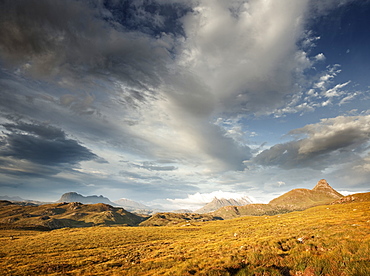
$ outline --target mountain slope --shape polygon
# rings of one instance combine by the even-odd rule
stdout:
[[[306,189],[294,189],[270,201],[269,204],[252,204],[241,206],[231,206],[223,207],[211,213],[212,215],[221,217],[224,219],[229,219],[242,216],[251,216],[272,215],[285,213],[293,211],[304,210],[316,206],[328,204],[343,197],[341,194],[336,191],[322,178],[312,190]]]
[[[240,199],[226,199],[224,198],[218,199],[216,196],[211,202],[207,204],[203,207],[193,212],[201,214],[212,212],[222,207],[229,206],[241,206],[249,204],[251,204],[251,201],[246,197],[244,197]]]
[[[37,228],[42,227],[46,229],[54,229],[66,227],[85,227],[99,225],[104,225],[123,224],[132,226],[137,225],[145,219],[145,218],[139,216],[131,213],[121,208],[116,208],[102,203],[87,205],[77,202],[48,204],[37,206],[23,206],[6,201],[0,201],[0,226],[3,228],[25,228],[33,226]]]
[[[317,184],[312,190],[306,189],[295,189],[288,192],[277,198],[270,201],[269,204],[277,208],[282,209],[286,209],[287,211],[302,210],[312,207],[320,205],[329,204],[334,201],[344,196],[336,191],[328,184],[326,180],[322,179]]]
[[[102,203],[112,205],[116,205],[116,204],[112,202],[107,198],[102,196],[103,195],[97,196],[95,195],[91,196],[84,196],[75,192],[70,192],[63,194],[59,200],[56,202],[80,202],[84,204],[91,204]]]
[[[168,213],[157,213],[153,215],[148,219],[141,223],[140,222],[140,226],[190,226],[196,222],[201,222],[217,220],[221,220],[221,218],[208,214],[203,214],[205,215],[200,214],[190,213],[172,213],[166,212]]]
[[[366,192],[368,193],[359,193],[346,196],[339,199],[331,203],[332,204],[340,204],[356,202],[365,202],[370,201],[370,192]]]

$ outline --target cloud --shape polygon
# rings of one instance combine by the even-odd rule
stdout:
[[[339,86],[333,82],[339,74],[340,67],[333,65],[313,73],[316,65],[325,61],[325,54],[311,54],[319,38],[316,34],[304,30],[310,17],[320,16],[338,4],[350,1],[263,1],[153,0],[63,1],[42,0],[35,2],[17,0],[0,2],[0,55],[2,67],[0,71],[0,118],[4,123],[5,132],[2,136],[1,149],[3,157],[0,161],[6,173],[29,175],[33,173],[39,177],[61,176],[57,181],[87,185],[94,184],[96,188],[114,195],[115,191],[131,192],[138,197],[146,189],[146,197],[165,192],[181,197],[185,190],[191,193],[205,186],[212,190],[217,183],[208,179],[216,173],[239,174],[238,183],[245,183],[250,176],[258,184],[262,174],[244,175],[245,164],[273,165],[288,168],[329,166],[329,157],[346,160],[340,150],[352,148],[343,141],[355,142],[348,135],[331,149],[328,143],[318,152],[311,148],[319,148],[312,133],[305,129],[307,137],[273,147],[249,161],[258,149],[252,150],[249,138],[252,134],[245,125],[253,115],[273,115],[280,117],[290,113],[311,112],[322,106],[348,103],[361,93],[349,92],[351,85],[344,80]],[[273,177],[267,174],[265,184],[275,188],[280,180],[289,186],[288,177]],[[127,164],[118,163],[121,159],[130,160]],[[315,75],[307,80],[307,71]],[[354,151],[347,158],[357,158]],[[359,140],[359,147],[366,145]]]
[[[71,139],[67,139],[64,132],[60,129],[48,125],[30,124],[20,122],[17,124],[3,124],[3,126],[8,132],[4,133],[1,139],[1,147],[0,152],[2,156],[17,160],[30,162],[42,165],[51,166],[57,166],[61,164],[68,164],[73,165],[83,161],[98,159],[97,156],[85,147],[80,145],[77,141]]]
[[[140,168],[145,169],[151,171],[173,171],[177,169],[177,167],[173,166],[161,166],[154,163],[156,162],[152,162],[146,161],[139,165],[134,164],[134,166]]]
[[[284,95],[291,93],[294,85],[293,73],[299,62],[295,61],[296,44],[303,27],[304,19],[303,15],[308,1],[281,1],[277,2],[253,1],[233,1],[229,2],[219,1],[199,1],[199,5],[194,8],[194,12],[184,16],[184,29],[187,36],[180,59],[180,64],[184,64],[204,80],[216,97],[223,111],[228,112],[242,111],[247,112],[262,112],[278,106],[282,104]]]
[[[282,144],[278,144],[258,154],[254,159],[255,163],[265,166],[276,166],[287,169],[309,167],[322,170],[330,166],[360,159],[359,153],[363,151],[368,147],[370,139],[370,116],[340,116],[335,118],[323,119],[318,124],[311,124],[301,128],[290,131],[288,134],[299,137],[304,136],[306,137]]]
[[[157,86],[160,82],[160,73],[165,70],[164,61],[170,57],[166,47],[173,47],[162,40],[158,41],[142,32],[130,32],[110,25],[108,20],[104,20],[101,14],[104,10],[95,7],[87,1],[69,1],[68,3],[43,0],[34,3],[17,1],[2,1],[0,28],[1,41],[0,46],[3,59],[17,68],[20,73],[27,73],[42,78],[52,79],[64,87],[86,89],[95,85],[101,85],[98,80],[105,80],[110,77],[123,80],[132,87],[148,89]]]

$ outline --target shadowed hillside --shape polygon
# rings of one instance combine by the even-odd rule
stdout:
[[[203,222],[208,221],[219,220],[222,218],[217,217],[207,214],[185,213],[158,213],[153,215],[148,219],[141,223],[140,222],[140,226],[190,226],[197,222]]]
[[[109,205],[101,203],[88,205],[77,202],[65,203],[48,204],[37,206],[22,206],[6,201],[0,201],[0,228],[23,228],[28,229],[31,227],[47,229],[54,229],[66,227],[84,227],[100,225],[112,225],[117,224],[132,225],[136,225],[143,221],[143,217],[130,213],[121,208],[115,208]]]

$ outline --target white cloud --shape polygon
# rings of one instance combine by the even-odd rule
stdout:
[[[345,163],[349,163],[361,160],[361,157],[358,152],[367,152],[370,141],[370,115],[364,116],[340,116],[328,119],[322,119],[319,123],[307,125],[301,128],[290,131],[290,135],[296,136],[296,140],[291,141],[283,144],[277,144],[257,155],[254,160],[258,164],[266,166],[276,166],[287,169],[296,168],[306,168],[310,167],[321,171],[329,167]]]
[[[324,54],[322,53],[320,53],[318,54],[313,58],[317,61],[324,61],[326,58]]]
[[[340,84],[335,85],[333,88],[329,89],[324,92],[323,91],[324,96],[329,98],[334,97],[338,97],[342,96],[345,92],[341,90],[344,87],[348,85],[351,81],[347,81],[347,82]]]
[[[236,1],[200,1],[195,13],[190,14],[183,20],[187,36],[180,61],[183,64],[203,80],[214,94],[222,110],[233,111],[244,111],[254,112],[268,109],[282,103],[282,99],[285,94],[290,93],[293,84],[292,71],[297,68],[296,51],[296,42],[302,30],[304,20],[303,16],[307,1],[252,1],[248,2]]]

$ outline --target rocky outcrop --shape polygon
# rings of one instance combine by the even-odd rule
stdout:
[[[331,187],[325,179],[321,179],[312,190],[313,191],[317,192],[321,192],[331,196],[334,198],[339,198],[344,196]]]
[[[366,192],[368,193],[358,193],[346,196],[339,199],[331,203],[332,204],[343,204],[355,202],[365,202],[370,201],[370,192]]]

